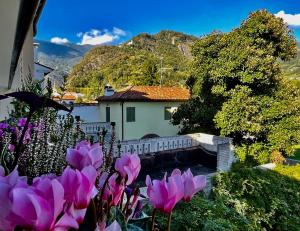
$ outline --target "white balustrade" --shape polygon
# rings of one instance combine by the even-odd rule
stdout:
[[[110,123],[100,122],[82,122],[80,125],[81,130],[86,134],[89,135],[96,135],[104,129],[108,131],[109,134],[111,130],[111,126]]]
[[[127,152],[132,153],[136,153],[140,155],[144,154],[177,149],[193,147],[201,145],[201,146],[209,151],[218,152],[218,146],[224,144],[231,145],[231,139],[225,137],[221,137],[200,133],[195,133],[193,134],[181,135],[169,137],[164,137],[144,139],[130,140],[120,142],[121,147],[120,152],[121,154]],[[114,146],[114,154],[119,156],[119,151],[116,143]]]

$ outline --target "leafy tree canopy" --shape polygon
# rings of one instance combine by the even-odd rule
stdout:
[[[190,102],[181,106],[173,118],[173,124],[183,124],[184,131],[194,130],[196,128],[201,131],[207,129],[208,124],[215,133],[233,137],[235,143],[240,147],[245,147],[241,153],[250,153],[252,147],[261,150],[254,153],[263,153],[262,150],[276,150],[284,154],[292,153],[291,146],[300,141],[299,135],[300,131],[299,122],[300,114],[300,94],[296,87],[282,77],[280,62],[289,60],[297,54],[297,45],[292,32],[282,20],[264,10],[260,10],[251,14],[239,27],[228,33],[214,32],[194,43],[192,50],[194,57],[192,64],[193,75],[196,79],[193,89],[194,97]]]

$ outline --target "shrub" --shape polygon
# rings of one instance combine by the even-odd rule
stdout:
[[[234,169],[233,172],[218,174],[215,180],[216,186],[214,189],[214,193],[215,199],[223,201],[226,206],[234,208],[240,214],[247,217],[251,222],[254,227],[258,230],[262,229],[267,230],[299,230],[300,224],[300,182],[290,176],[299,171],[299,167],[279,167],[276,171],[265,171],[257,169],[247,168]]]
[[[221,231],[225,230],[236,231],[240,230],[247,231],[263,231],[270,230],[282,231],[286,230],[293,231],[299,231],[300,223],[300,165],[292,166],[284,166],[280,165],[273,171],[268,170],[266,171],[245,167],[240,163],[234,165],[233,169],[228,173],[219,173],[214,180],[214,188],[210,198],[204,198],[200,193],[196,196],[188,203],[179,203],[175,208],[173,212],[171,230],[179,231]],[[160,230],[166,230],[167,215],[162,214],[158,214],[157,217],[158,226]]]
[[[208,230],[221,231],[230,230],[234,231],[243,230],[251,230],[251,225],[249,220],[245,217],[237,213],[234,208],[226,207],[222,201],[215,201],[205,198],[201,195],[197,195],[188,203],[179,203],[173,211],[171,230],[174,231],[189,231],[193,230],[198,231],[203,230],[207,231]],[[160,230],[166,230],[167,219],[167,215],[159,213],[157,216],[157,220]]]

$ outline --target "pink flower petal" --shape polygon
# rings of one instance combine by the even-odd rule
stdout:
[[[78,229],[79,227],[78,222],[71,216],[66,213],[59,219],[59,220],[55,225],[55,231],[67,231],[71,228]]]
[[[105,229],[105,231],[122,231],[122,230],[118,222],[115,220],[114,222]]]
[[[5,170],[0,164],[0,176],[3,176],[4,178],[5,174]]]
[[[203,190],[206,186],[206,176],[202,175],[198,175],[200,176],[195,176],[194,179],[196,192]]]

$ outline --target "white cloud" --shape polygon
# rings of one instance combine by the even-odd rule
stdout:
[[[275,14],[276,17],[279,17],[283,19],[285,23],[286,23],[291,26],[300,26],[300,13],[298,14],[287,14],[282,10]]]
[[[60,44],[70,43],[69,42],[69,40],[67,38],[53,37],[53,39],[52,37],[50,41],[53,43]]]
[[[122,36],[126,36],[126,32],[123,30],[119,28],[115,27],[113,27],[113,33],[116,35]]]
[[[92,29],[90,31],[83,33],[82,32],[78,33],[77,32],[77,36],[81,38],[81,42],[78,44],[85,45],[87,44],[92,45],[98,45],[110,43],[116,40],[120,39],[120,37],[125,36],[126,36],[126,32],[121,29],[114,27],[112,31],[110,31],[106,29],[102,30]]]
[[[82,32],[78,32],[76,35],[78,37],[80,37],[84,34]]]

